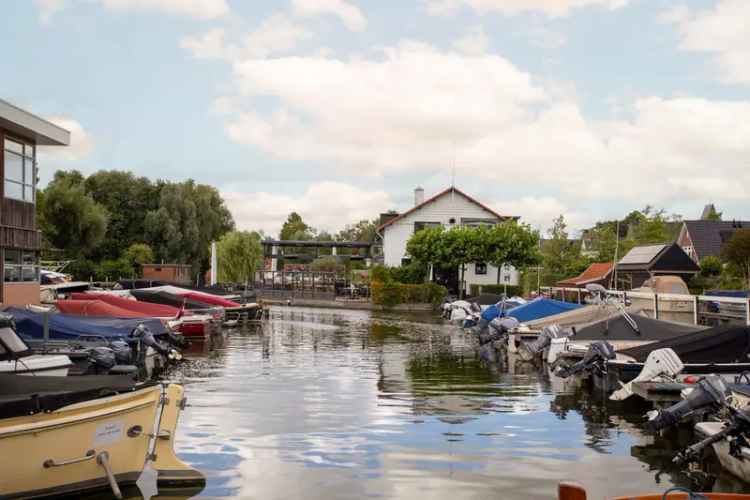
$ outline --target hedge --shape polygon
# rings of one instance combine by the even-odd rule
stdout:
[[[520,286],[506,285],[480,285],[472,284],[470,287],[470,295],[474,297],[483,293],[501,295],[507,291],[507,296],[510,297],[522,295],[522,291]]]
[[[371,286],[372,303],[388,308],[401,304],[420,303],[429,303],[437,306],[442,302],[447,294],[447,289],[443,286],[432,283],[418,285],[408,284],[404,284],[393,281],[374,281]]]

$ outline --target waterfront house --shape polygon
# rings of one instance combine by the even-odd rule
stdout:
[[[3,178],[0,208],[0,247],[3,282],[0,292],[0,302],[6,305],[38,304],[40,299],[40,282],[39,259],[41,234],[37,227],[35,204],[38,173],[37,158],[37,146],[65,146],[70,144],[70,133],[54,124],[0,99],[0,168]]]
[[[501,215],[457,188],[451,187],[425,200],[423,188],[418,187],[414,193],[414,206],[401,214],[392,212],[382,214],[377,232],[382,240],[384,264],[388,266],[400,266],[411,262],[406,250],[407,242],[414,233],[425,228],[440,226],[447,228],[458,226],[477,226],[485,224],[492,225],[515,218]],[[460,274],[459,270],[435,270],[435,280],[444,284],[455,294],[462,288],[468,294],[472,285],[492,285],[496,284],[519,285],[519,272],[510,266],[500,269],[487,263],[478,262],[467,264],[464,270],[464,285],[459,284]]]
[[[192,281],[190,265],[170,263],[172,264],[142,264],[143,279],[148,280],[155,280],[181,284],[190,284]]]
[[[618,262],[617,267],[618,288],[626,290],[642,286],[645,281],[655,276],[672,275],[680,276],[686,283],[699,271],[699,267],[681,247],[676,243],[652,245],[634,247]]]
[[[683,222],[677,241],[684,251],[698,264],[702,258],[709,256],[720,257],[723,246],[738,229],[750,229],[750,221],[725,221],[700,219],[702,220],[691,220]]]

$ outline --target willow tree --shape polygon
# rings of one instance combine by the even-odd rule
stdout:
[[[233,231],[224,235],[217,243],[217,256],[218,278],[219,282],[240,283],[252,281],[263,260],[261,237],[257,232]]]

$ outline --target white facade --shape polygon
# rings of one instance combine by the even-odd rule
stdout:
[[[503,221],[497,215],[469,198],[458,190],[450,189],[398,217],[395,221],[384,226],[381,231],[383,242],[384,265],[394,267],[402,265],[403,260],[408,258],[406,247],[409,238],[414,234],[416,225],[421,223],[427,226],[438,224],[448,228],[458,225],[475,225],[483,223],[498,223]],[[486,264],[486,274],[477,274],[477,265],[472,263],[466,265],[464,276],[467,294],[472,284],[493,285],[498,283],[498,268]],[[519,285],[519,272],[511,267],[506,267],[500,274],[500,284]]]

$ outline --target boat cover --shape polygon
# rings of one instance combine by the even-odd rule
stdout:
[[[161,320],[150,318],[132,318],[86,317],[56,313],[49,313],[49,338],[53,340],[74,340],[89,337],[105,338],[109,340],[128,340],[132,331],[139,325],[144,325],[156,336],[169,332]],[[44,331],[44,314],[35,312],[23,308],[7,307],[4,312],[13,316],[17,332],[22,338],[43,339]]]
[[[520,322],[532,321],[575,309],[582,308],[580,304],[564,302],[540,297],[527,303],[511,309],[505,313],[507,316],[516,318]]]
[[[193,310],[204,310],[211,307],[207,304],[190,298],[159,290],[145,289],[134,289],[130,291],[131,295],[139,301],[155,304],[169,305],[173,307],[180,308],[184,305],[186,309]]]
[[[59,300],[55,301],[55,305],[62,313],[79,316],[94,316],[118,318],[146,318],[150,316],[141,313],[121,308],[100,300],[92,299],[94,300]]]
[[[173,286],[188,290],[206,293],[208,294],[222,296],[237,297],[241,293],[229,291],[219,287],[213,287],[209,286],[201,287],[179,283],[175,283],[162,280],[130,279],[132,280],[122,280],[118,281],[120,287],[126,290],[137,289],[143,289],[166,286]]]
[[[150,317],[170,318],[174,317],[179,313],[179,309],[173,306],[143,302],[104,292],[88,292],[84,293],[75,293],[71,294],[73,300],[97,300],[102,301],[122,309],[129,310],[141,314],[141,316]]]
[[[167,285],[146,289],[150,291],[156,291],[170,293],[181,297],[185,297],[198,302],[201,302],[210,306],[215,306],[229,308],[236,308],[242,305],[226,298],[198,291],[183,288],[171,285]]]
[[[639,362],[645,362],[649,353],[656,349],[670,348],[679,356],[683,363],[747,363],[750,350],[750,326],[723,325],[696,332],[686,334],[673,338],[620,351],[621,354],[632,357]]]
[[[638,327],[640,332],[635,331],[629,324],[620,312],[608,318],[579,327],[575,329],[574,340],[605,340],[628,341],[660,341],[707,329],[707,327],[654,319],[637,314],[629,314]]]
[[[129,392],[135,389],[135,381],[133,375],[91,375],[83,377],[27,376],[8,374],[0,374],[0,419],[31,415],[42,412],[51,412],[72,404],[125,392]]]

